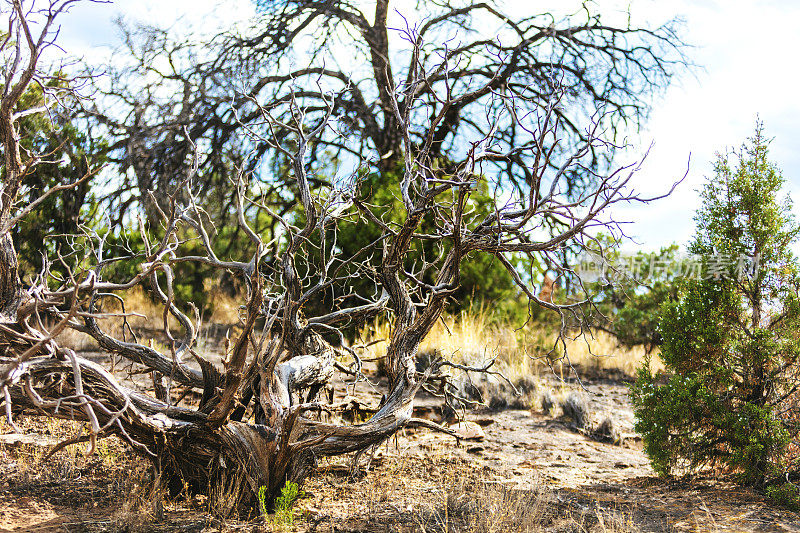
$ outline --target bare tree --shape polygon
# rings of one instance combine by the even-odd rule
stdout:
[[[38,40],[31,36],[21,0],[13,0],[9,26],[25,39],[5,39],[3,53],[31,58],[14,82],[7,73],[1,114],[5,160],[0,271],[2,305],[0,379],[7,416],[26,415],[85,420],[88,434],[63,444],[90,441],[115,435],[156,465],[164,483],[176,491],[185,487],[211,495],[218,513],[249,512],[262,486],[273,500],[287,480],[302,482],[320,457],[360,452],[385,440],[402,427],[416,423],[447,430],[412,418],[414,395],[427,380],[448,380],[448,369],[483,372],[491,366],[470,368],[439,360],[425,372],[417,372],[416,352],[460,282],[460,264],[469,253],[491,254],[500,259],[529,300],[566,316],[581,313],[581,301],[564,304],[539,299],[527,276],[516,271],[511,261],[515,254],[549,254],[615,224],[605,214],[612,204],[640,200],[628,186],[637,164],[598,174],[591,164],[593,153],[614,148],[601,138],[601,117],[580,133],[583,141],[556,168],[553,148],[569,128],[559,110],[568,87],[542,101],[540,95],[497,90],[494,79],[478,76],[460,96],[439,81],[453,68],[448,56],[433,66],[425,55],[425,31],[408,28],[401,35],[414,56],[406,80],[381,96],[400,136],[402,169],[397,175],[403,211],[400,223],[387,222],[370,204],[371,189],[363,188],[363,167],[348,177],[314,186],[313,147],[329,136],[342,92],[319,93],[317,105],[310,106],[300,88],[288,93],[281,109],[256,104],[259,116],[238,128],[256,147],[264,143],[288,161],[294,210],[281,214],[259,201],[259,182],[243,163],[229,192],[241,230],[249,237],[255,252],[247,257],[224,259],[215,254],[213,223],[198,203],[200,148],[185,139],[193,164],[168,195],[155,203],[162,238],[148,239],[125,257],[107,255],[105,237],[89,231],[75,237],[75,254],[54,257],[69,275],[53,277],[46,267],[33,285],[22,287],[15,271],[15,254],[8,232],[28,208],[13,213],[14,194],[27,163],[13,125],[20,114],[34,111],[14,109],[20,93],[37,79],[36,61],[50,34],[52,19],[72,2],[52,2]],[[381,314],[390,318],[392,326],[386,357],[389,377],[383,400],[365,423],[347,425],[324,421],[318,414],[346,408],[317,401],[315,395],[340,370],[355,380],[365,380],[357,350],[332,347],[323,336],[340,334],[343,324]],[[197,346],[197,316],[175,304],[174,269],[185,262],[235,272],[247,286],[240,331],[220,369]],[[124,301],[125,292],[147,281],[163,307],[163,332],[170,341],[165,351],[110,333],[102,307],[105,300]],[[109,371],[55,342],[56,335],[66,327],[91,335],[104,351],[122,356],[155,377],[153,395],[119,382]],[[454,107],[479,95],[487,100],[485,122],[493,126],[464,142],[456,164],[440,166],[438,128]],[[474,211],[470,196],[482,181],[500,179],[486,168],[504,161],[528,161],[529,186],[521,190],[495,184],[495,208],[487,215]],[[380,239],[347,256],[337,244],[337,224],[350,219],[382,229]],[[355,279],[370,279],[373,293],[335,300],[327,313],[310,316],[304,312],[309,302],[337,286],[341,295]],[[246,206],[262,211],[279,224],[278,245],[266,243],[247,221]],[[404,260],[415,241],[433,240],[442,253],[434,260],[407,270]],[[138,273],[125,281],[107,282],[104,270],[120,259],[138,261]],[[200,406],[188,407],[169,392],[173,385],[202,392]],[[498,144],[502,125],[512,124],[530,140],[517,144]],[[571,172],[583,172],[592,185],[575,197],[569,185]],[[201,241],[203,254],[187,253],[187,238]],[[545,220],[558,219],[560,231],[552,232]],[[422,280],[424,271],[434,271],[433,284]],[[421,231],[422,217],[434,222]],[[376,268],[365,258],[380,257]],[[351,357],[349,366],[336,360]]]
[[[484,163],[484,172],[499,175],[511,186],[528,190],[535,179],[530,151],[514,149],[536,141],[501,109],[506,99],[495,97],[496,92],[517,100],[519,113],[542,112],[556,98],[560,103],[549,111],[559,118],[562,128],[558,143],[548,147],[548,163],[557,169],[581,146],[590,146],[589,164],[600,170],[614,152],[591,147],[584,124],[602,107],[604,139],[613,141],[618,129],[636,128],[646,119],[652,98],[688,65],[678,19],[654,28],[607,24],[593,4],[587,1],[577,13],[562,17],[547,12],[531,16],[505,12],[501,3],[464,1],[374,2],[374,9],[356,1],[281,0],[257,3],[260,15],[248,26],[235,28],[198,43],[152,26],[127,30],[125,62],[109,66],[110,78],[99,85],[108,98],[92,112],[109,128],[118,163],[132,171],[123,188],[133,194],[108,199],[120,214],[137,202],[149,205],[147,190],[161,191],[164,198],[184,174],[192,143],[206,146],[199,163],[198,184],[216,204],[232,207],[224,192],[232,170],[246,162],[255,168],[271,160],[274,172],[259,172],[256,177],[264,183],[264,198],[278,199],[292,180],[282,180],[286,161],[273,144],[256,139],[244,145],[242,131],[259,123],[264,108],[287,121],[294,103],[307,110],[309,125],[327,121],[330,126],[308,144],[308,164],[319,171],[310,184],[323,186],[337,166],[345,175],[364,163],[383,176],[394,173],[403,166],[404,135],[395,110],[412,110],[410,140],[416,146],[431,138],[429,154],[451,170],[465,163],[463,147],[474,139],[491,134],[496,149],[510,156]],[[580,197],[590,175],[568,166],[565,177],[573,197]],[[397,88],[412,83],[419,68],[428,73],[424,84],[414,84],[414,93],[396,100]],[[398,27],[419,35],[420,45],[413,49],[403,41]],[[291,132],[277,127],[273,133],[284,142],[289,142]]]

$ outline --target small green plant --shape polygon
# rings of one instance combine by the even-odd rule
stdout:
[[[800,510],[800,486],[790,482],[784,482],[786,483],[768,486],[765,492],[768,497],[775,502],[787,508],[795,511]]]
[[[275,501],[273,518],[269,518],[268,494],[268,490],[266,486],[261,486],[258,491],[258,499],[260,514],[270,523],[277,526],[293,526],[295,519],[295,510],[292,508],[297,500],[304,495],[298,484],[287,480],[284,486],[281,490],[281,494]]]
[[[259,509],[260,513],[264,518],[268,518],[267,493],[267,486],[261,486],[258,491],[258,497]]]

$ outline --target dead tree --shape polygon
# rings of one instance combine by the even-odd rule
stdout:
[[[542,112],[562,93],[562,104],[551,109],[562,129],[547,161],[557,170],[574,151],[588,145],[592,156],[584,161],[600,169],[612,151],[597,149],[586,135],[586,120],[603,106],[604,137],[611,141],[617,131],[642,125],[648,115],[653,96],[689,67],[678,19],[657,27],[608,23],[596,6],[587,2],[570,17],[541,12],[531,16],[506,10],[502,2],[461,0],[417,2],[414,9],[393,0],[379,0],[369,4],[352,0],[254,0],[260,11],[252,22],[197,41],[154,26],[128,29],[120,61],[105,68],[111,74],[97,83],[106,104],[91,107],[91,114],[108,128],[113,157],[127,173],[121,179],[127,195],[110,195],[106,200],[117,218],[140,203],[157,219],[146,191],[155,190],[164,199],[182,178],[192,143],[210,147],[200,154],[197,186],[214,201],[215,216],[227,216],[217,205],[233,205],[225,192],[232,167],[261,159],[247,156],[247,151],[270,158],[279,155],[270,142],[243,143],[243,132],[260,121],[263,107],[288,122],[293,101],[307,110],[308,122],[323,120],[332,104],[330,127],[308,143],[308,163],[327,173],[333,159],[343,166],[369,165],[379,175],[391,174],[404,164],[404,138],[393,107],[398,87],[411,83],[415,88],[410,97],[425,106],[409,106],[415,127],[408,132],[415,145],[430,137],[429,155],[454,168],[463,162],[463,145],[488,134],[507,157],[484,163],[484,171],[503,174],[507,186],[530,187],[534,162],[529,152],[514,149],[533,140],[514,120],[487,120],[487,109],[504,117],[496,91],[517,97],[518,113]],[[587,175],[568,165],[564,180],[576,198],[590,182]],[[271,172],[262,180],[266,197],[294,184]],[[413,51],[396,28],[408,28],[419,36],[421,46]],[[428,72],[425,84],[412,83],[418,67]],[[292,132],[275,127],[278,137],[289,139]],[[321,173],[310,177],[314,186],[326,179]]]
[[[358,452],[384,441],[411,421],[414,396],[427,379],[447,380],[448,362],[439,362],[421,374],[415,363],[418,347],[438,319],[450,295],[458,287],[461,261],[469,254],[492,254],[506,266],[525,297],[564,316],[581,311],[583,302],[559,303],[538,298],[529,278],[515,269],[512,258],[522,254],[555,254],[570,242],[592,239],[595,231],[614,226],[605,213],[613,204],[640,200],[628,186],[637,164],[598,175],[587,161],[595,151],[611,148],[599,137],[598,120],[582,133],[586,141],[555,169],[550,158],[564,127],[557,98],[531,109],[529,96],[480,78],[466,95],[454,96],[446,84],[435,83],[451,68],[446,59],[432,68],[420,59],[425,45],[422,33],[409,29],[401,34],[416,58],[406,81],[384,95],[401,139],[403,170],[397,177],[403,208],[401,222],[387,222],[370,203],[370,191],[360,187],[362,176],[377,160],[349,176],[312,190],[308,148],[328,133],[339,93],[326,93],[322,117],[290,93],[287,112],[278,115],[268,106],[259,106],[260,119],[244,129],[251,138],[280,152],[289,163],[295,207],[282,215],[258,200],[257,179],[242,169],[230,189],[238,223],[256,248],[250,257],[223,258],[214,253],[214,224],[198,204],[196,174],[201,149],[190,145],[194,163],[170,195],[157,202],[162,237],[155,239],[142,227],[143,245],[125,257],[107,255],[104,236],[88,231],[75,237],[75,254],[53,257],[69,275],[55,278],[46,268],[32,284],[23,285],[16,273],[16,255],[8,233],[29,208],[18,209],[14,202],[20,179],[36,156],[22,152],[14,121],[34,109],[18,110],[19,95],[38,78],[37,61],[50,38],[53,18],[72,2],[52,0],[49,11],[30,13],[16,0],[9,19],[14,37],[3,41],[3,55],[23,58],[6,68],[0,119],[5,160],[0,225],[0,383],[9,422],[16,416],[43,416],[86,421],[91,452],[97,439],[116,435],[157,466],[163,481],[175,491],[185,487],[211,495],[218,513],[249,512],[262,486],[272,500],[288,480],[302,482],[320,457]],[[387,349],[388,378],[384,399],[367,422],[347,425],[321,421],[315,413],[337,409],[308,397],[297,399],[298,389],[317,389],[330,381],[338,366],[354,379],[364,379],[358,352],[333,348],[324,338],[340,334],[342,325],[381,314],[391,319],[392,330]],[[197,317],[176,303],[173,287],[175,266],[193,261],[236,273],[247,287],[240,329],[223,368],[214,365],[197,345]],[[462,157],[445,169],[438,164],[438,125],[473,92],[491,97],[486,119],[493,124],[512,123],[531,140],[499,149],[494,127],[464,143]],[[170,343],[162,352],[133,339],[116,337],[107,329],[103,303],[124,299],[125,292],[146,282],[163,306],[163,330]],[[123,357],[156,377],[155,395],[135,390],[97,364],[58,344],[54,337],[66,327],[92,336],[103,350]],[[495,207],[487,216],[472,209],[471,194],[481,181],[498,179],[484,167],[524,156],[528,161],[529,186],[523,190],[496,186]],[[381,237],[363,249],[344,257],[336,241],[336,224],[352,219],[381,228]],[[274,218],[281,228],[278,245],[264,242],[246,216],[246,205]],[[433,240],[441,252],[439,257],[408,271],[403,261],[414,241]],[[138,261],[139,272],[126,281],[106,281],[107,265],[121,259]],[[336,287],[338,296],[326,314],[305,316],[306,304]],[[168,393],[172,384],[202,392],[200,405],[189,409]],[[577,197],[569,195],[567,175],[580,170],[593,185]],[[343,289],[355,278],[372,280],[372,293],[350,295]],[[31,36],[30,16],[44,17],[40,37]],[[203,254],[186,253],[188,239],[201,241]],[[543,224],[546,218],[559,220],[562,229],[554,234]],[[422,272],[433,270],[435,283],[423,282]],[[416,122],[426,108],[433,111],[430,121]],[[341,354],[353,358],[349,367],[336,360]],[[420,232],[422,217],[434,222]],[[365,258],[379,256],[377,269]],[[430,109],[428,97],[438,103]]]

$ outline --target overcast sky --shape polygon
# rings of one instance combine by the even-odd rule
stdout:
[[[752,133],[757,115],[764,121],[767,135],[775,138],[771,146],[771,158],[783,171],[789,193],[800,203],[800,99],[798,95],[800,76],[795,56],[800,47],[800,3],[796,0],[634,0],[630,2],[604,0],[597,2],[608,16],[628,17],[624,10],[630,3],[633,20],[657,24],[673,16],[681,16],[686,22],[686,41],[696,46],[690,51],[691,59],[704,68],[682,76],[656,103],[645,132],[631,132],[630,140],[637,146],[645,147],[654,144],[646,163],[636,179],[636,188],[644,193],[659,193],[684,174],[691,155],[688,177],[671,198],[650,205],[618,209],[614,217],[634,221],[625,230],[641,244],[628,246],[651,249],[674,242],[684,245],[694,232],[693,214],[698,205],[697,190],[710,173],[715,152],[739,145]],[[64,20],[60,42],[65,51],[91,59],[105,56],[120,40],[113,20],[122,14],[127,20],[173,24],[177,28],[190,26],[223,27],[253,14],[253,6],[248,0],[211,0],[118,0],[108,4],[79,4]],[[512,13],[530,6],[530,0],[506,1],[506,9]],[[547,2],[536,2],[537,8],[546,9]],[[565,1],[551,1],[562,10]]]

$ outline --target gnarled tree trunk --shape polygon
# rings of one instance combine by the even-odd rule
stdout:
[[[238,226],[256,250],[246,258],[218,258],[208,214],[201,208],[194,180],[199,166],[194,139],[174,153],[195,153],[193,164],[176,189],[145,206],[159,222],[157,229],[140,224],[141,247],[108,257],[104,238],[87,230],[77,247],[92,249],[73,263],[58,257],[66,276],[50,278],[47,270],[32,286],[21,287],[10,230],[32,205],[12,214],[23,171],[37,160],[21,161],[15,106],[38,72],[36,66],[56,15],[77,0],[52,0],[40,11],[23,9],[22,0],[13,0],[9,26],[18,40],[0,40],[0,52],[29,62],[9,62],[0,110],[0,133],[5,156],[0,212],[0,384],[8,420],[15,414],[86,420],[91,452],[97,439],[114,434],[156,465],[164,483],[175,493],[187,489],[208,493],[218,514],[251,513],[261,488],[272,502],[287,481],[302,482],[320,457],[360,452],[383,441],[412,420],[413,398],[431,372],[443,384],[448,377],[439,363],[424,374],[416,372],[416,352],[459,284],[461,260],[470,252],[494,255],[530,300],[562,314],[579,315],[584,301],[560,304],[540,299],[512,265],[516,256],[555,253],[576,239],[594,239],[600,213],[613,203],[641,200],[626,188],[634,170],[592,176],[589,161],[603,144],[595,135],[600,126],[592,124],[578,150],[557,166],[550,158],[562,132],[558,101],[540,102],[532,112],[523,95],[495,76],[461,86],[440,83],[457,62],[445,48],[427,52],[422,34],[405,33],[413,62],[402,84],[394,85],[386,57],[373,54],[377,77],[386,83],[379,96],[386,126],[393,128],[384,149],[406,165],[396,182],[403,208],[391,218],[370,204],[372,190],[361,190],[363,172],[359,167],[348,180],[309,179],[309,146],[327,146],[340,95],[320,93],[321,104],[315,100],[311,125],[300,94],[280,95],[281,117],[273,117],[270,105],[258,108],[263,132],[247,129],[254,143],[272,148],[287,162],[292,185],[279,193],[295,198],[291,211],[278,213],[258,195],[259,190],[243,170],[231,186]],[[361,360],[354,349],[335,350],[322,335],[343,336],[342,327],[384,314],[393,326],[386,351],[389,380],[382,403],[364,424],[338,425],[311,416],[333,407],[313,401],[314,393],[332,379],[336,367],[363,381]],[[205,358],[196,345],[198,325],[175,303],[175,267],[190,262],[239,275],[248,287],[240,333],[221,369]],[[168,341],[161,351],[124,334],[119,338],[103,330],[100,303],[106,298],[124,302],[124,292],[146,283],[162,310],[162,330]],[[92,336],[103,351],[121,356],[155,377],[155,397],[120,383],[107,371],[56,342],[55,337],[66,327]],[[441,130],[432,125],[453,121],[453,109],[485,98],[491,99],[490,125],[467,148],[463,160],[440,165]],[[472,191],[493,186],[483,164],[508,168],[530,160],[520,197],[496,199],[486,211],[475,210]],[[338,225],[356,220],[379,230],[380,238],[345,258],[336,243]],[[530,140],[497,153],[495,133],[502,120],[530,134]],[[283,230],[269,245],[250,226],[247,205]],[[198,408],[177,406],[169,391],[172,382],[203,393]],[[414,242],[432,241],[441,254],[408,268]],[[126,281],[105,280],[107,265],[124,259],[138,268]],[[569,174],[587,172],[597,181],[576,199],[570,195]],[[333,304],[327,315],[304,316],[309,302],[331,293]],[[364,20],[364,32],[378,51],[387,50],[386,29],[372,31]],[[35,11],[43,18],[36,38],[25,18]],[[377,2],[376,26],[385,25],[388,1]],[[367,280],[373,292],[363,295],[353,288],[353,279]],[[480,368],[449,364],[467,372],[488,371],[491,361]],[[422,56],[444,58],[439,65],[425,67]],[[336,360],[338,352],[354,359],[349,369]],[[542,238],[545,221],[558,220]],[[430,123],[419,129],[413,123],[423,117]],[[364,258],[381,257],[376,269]],[[40,198],[76,184],[53,188]],[[298,391],[312,390],[304,401]],[[127,321],[125,309],[116,318]]]

